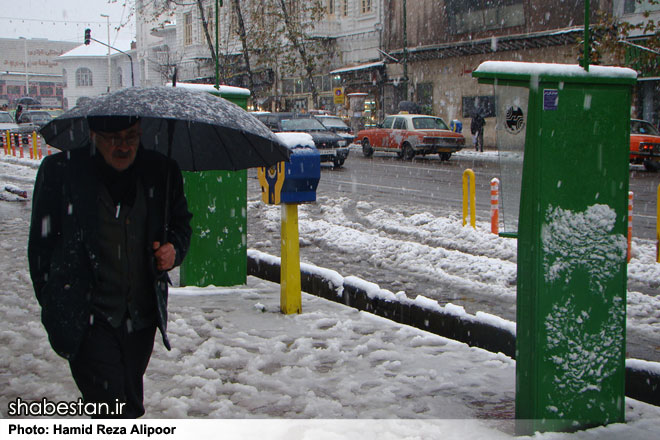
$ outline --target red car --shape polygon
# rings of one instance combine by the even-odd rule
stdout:
[[[656,128],[650,123],[646,121],[633,119],[630,128],[630,163],[643,164],[648,171],[657,171],[660,167],[660,134]]]
[[[462,149],[465,144],[465,139],[462,134],[451,131],[441,118],[427,115],[415,114],[399,114],[387,116],[377,128],[371,128],[359,131],[356,136],[356,141],[361,143],[364,157],[371,157],[374,151],[396,152],[402,158],[406,160],[412,160],[415,155],[438,154],[443,161],[449,160],[452,154]]]

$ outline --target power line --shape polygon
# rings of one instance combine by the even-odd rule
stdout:
[[[12,17],[8,17],[0,16],[0,19],[8,20],[12,21],[12,20],[24,22],[30,22],[51,23],[78,24],[107,24],[107,21],[87,21],[65,20],[39,19],[30,18]],[[121,24],[121,21],[117,22],[112,22],[111,20],[111,24]]]

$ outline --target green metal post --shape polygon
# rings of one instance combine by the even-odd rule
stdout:
[[[180,269],[180,282],[182,286],[232,286],[246,283],[247,277],[247,170],[239,171],[221,171],[183,172],[184,180],[184,188],[190,211],[194,214],[191,224],[193,230],[189,252]],[[226,93],[221,90],[216,94],[246,109],[249,93]]]
[[[583,66],[586,71],[589,71],[590,57],[590,41],[589,43],[590,35],[590,0],[585,0],[585,8],[584,31],[584,55]]]
[[[483,63],[473,74],[482,83],[494,84],[497,101],[497,131],[501,162],[517,162],[522,167],[517,228],[518,246],[517,266],[516,416],[518,434],[530,435],[537,431],[569,431],[625,421],[625,333],[626,329],[628,150],[621,147],[628,145],[631,93],[637,77],[632,69],[594,67],[587,73],[582,67],[523,63]],[[512,149],[518,137],[525,149]]]

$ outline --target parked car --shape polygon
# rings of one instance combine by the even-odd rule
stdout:
[[[643,164],[648,171],[657,171],[660,167],[660,134],[656,128],[649,122],[641,120],[632,119],[630,123],[630,163]]]
[[[385,117],[384,121],[376,127],[359,131],[356,136],[362,146],[364,157],[371,157],[375,151],[395,152],[405,160],[412,160],[415,155],[439,154],[440,159],[444,161],[449,160],[452,154],[462,149],[465,144],[465,137],[460,133],[451,131],[441,118],[427,115],[402,113]]]
[[[17,121],[19,126],[18,131],[22,133],[30,133],[34,131],[38,131],[53,118],[49,112],[44,110],[27,110],[22,112]]]
[[[267,113],[254,115],[258,119],[274,132],[303,132],[311,135],[320,154],[320,158],[321,162],[332,162],[335,167],[341,167],[344,163],[349,154],[348,143],[344,138],[329,130],[317,119],[313,115],[307,114],[283,113]]]
[[[5,111],[0,111],[0,134],[8,130],[13,131],[18,130],[18,125],[10,113]]]
[[[328,129],[336,133],[346,139],[349,144],[353,142],[355,138],[351,128],[345,123],[343,119],[338,116],[330,115],[315,115],[316,118]]]

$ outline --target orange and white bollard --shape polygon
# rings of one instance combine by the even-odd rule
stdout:
[[[632,230],[632,223],[633,201],[633,192],[629,190],[628,197],[628,217],[627,240],[627,261],[629,262],[631,258],[631,252]]]
[[[491,193],[491,232],[496,235],[499,234],[499,178],[493,178],[490,183]]]
[[[10,144],[11,146],[12,156],[16,157],[16,149],[19,144],[20,140],[20,135],[16,134],[15,133],[12,137],[12,143]]]

